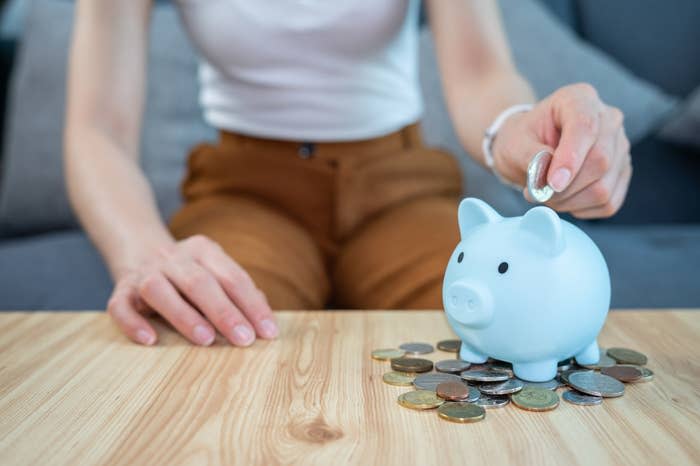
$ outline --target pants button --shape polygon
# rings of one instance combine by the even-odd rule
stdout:
[[[315,144],[311,142],[305,142],[300,144],[298,151],[298,155],[303,159],[307,159],[313,156],[315,151]]]

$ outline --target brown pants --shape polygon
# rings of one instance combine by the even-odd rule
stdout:
[[[267,297],[273,309],[321,309],[329,307],[352,309],[425,309],[442,307],[441,291],[443,274],[449,257],[459,238],[456,217],[462,182],[458,164],[450,154],[423,146],[416,124],[386,136],[362,141],[314,144],[256,138],[222,131],[217,144],[199,144],[188,156],[186,177],[180,185],[185,204],[170,218],[169,229],[178,240],[201,233],[217,242],[244,268]]]

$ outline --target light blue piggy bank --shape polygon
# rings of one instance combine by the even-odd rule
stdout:
[[[473,363],[482,363],[489,357],[511,362],[516,377],[530,381],[545,381],[556,377],[558,362],[573,356],[579,364],[596,364],[600,358],[596,338],[604,323],[610,305],[610,277],[604,258],[592,240],[577,227],[560,219],[554,211],[544,206],[533,207],[522,217],[504,218],[483,201],[467,197],[459,206],[458,217],[461,239],[447,265],[443,285],[443,302],[448,322],[462,341],[460,358]]]

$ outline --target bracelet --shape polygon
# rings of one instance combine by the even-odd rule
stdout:
[[[482,142],[482,149],[486,165],[490,168],[494,175],[503,183],[519,191],[524,187],[513,183],[501,176],[495,168],[492,150],[493,142],[497,133],[508,118],[515,114],[530,111],[535,106],[531,104],[518,104],[507,108],[499,114],[490,126],[486,130]]]

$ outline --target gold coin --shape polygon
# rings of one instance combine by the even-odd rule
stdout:
[[[434,391],[424,390],[414,390],[401,394],[398,398],[398,403],[402,406],[412,409],[419,410],[431,409],[439,407],[445,401],[438,397]]]
[[[383,381],[389,385],[400,386],[412,386],[415,376],[400,372],[392,371],[393,372],[388,372],[383,375]]]
[[[391,360],[391,368],[396,371],[411,373],[417,373],[428,372],[433,369],[433,362],[429,360],[420,358],[395,358]]]
[[[383,361],[390,360],[396,358],[400,358],[405,355],[405,351],[403,350],[392,348],[387,348],[385,349],[379,349],[372,351],[371,355],[372,359]]]
[[[437,346],[438,350],[449,352],[458,352],[461,347],[461,340],[443,340],[439,342],[438,341]]]
[[[512,395],[511,399],[514,404],[520,408],[532,411],[545,411],[555,409],[559,404],[559,397],[556,392],[544,388],[526,387],[520,391]]]
[[[632,364],[641,366],[647,364],[647,357],[643,354],[633,350],[625,348],[610,348],[607,350],[607,354],[621,364]]]
[[[438,408],[438,413],[439,417],[452,422],[461,423],[469,423],[478,421],[484,419],[486,413],[484,408],[475,404],[466,402],[446,402]]]

